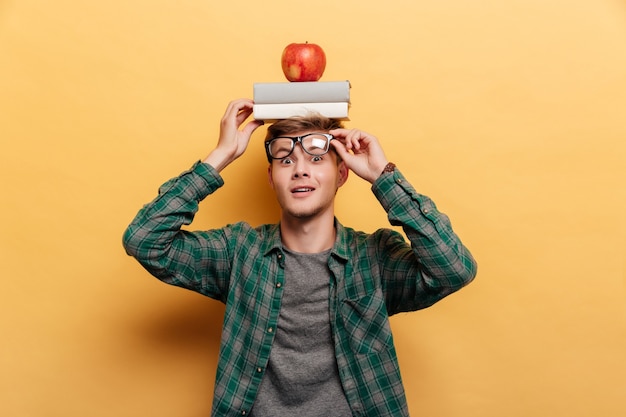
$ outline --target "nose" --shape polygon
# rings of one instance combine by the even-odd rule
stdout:
[[[292,153],[296,154],[294,159],[293,166],[293,178],[309,177],[310,173],[309,172],[309,164],[308,166],[306,155],[300,147],[296,146]]]
[[[309,172],[308,165],[305,160],[304,162],[301,158],[294,163],[293,178],[309,177]]]

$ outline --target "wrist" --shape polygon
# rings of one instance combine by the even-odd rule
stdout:
[[[377,181],[380,177],[386,173],[391,172],[395,169],[395,164],[388,162],[383,163],[383,164],[371,167],[368,176],[363,178],[367,180],[372,184]]]
[[[384,175],[386,173],[393,173],[395,170],[396,169],[396,165],[392,162],[388,162],[382,170],[380,175]]]
[[[201,162],[211,165],[216,171],[221,172],[230,162],[226,156],[222,153],[215,149],[206,156]]]

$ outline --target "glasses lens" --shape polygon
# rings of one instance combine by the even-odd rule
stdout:
[[[292,150],[294,143],[291,138],[275,138],[270,142],[269,147],[269,152],[271,157],[276,158],[283,158],[289,155]]]
[[[306,135],[302,140],[302,146],[306,152],[312,155],[322,155],[328,152],[329,148],[329,139],[325,135],[319,134]]]

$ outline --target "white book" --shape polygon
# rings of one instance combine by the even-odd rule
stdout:
[[[326,81],[324,82],[316,81],[314,82],[280,82],[258,83],[253,83],[253,96],[254,102],[259,104],[280,103],[302,103],[325,102],[350,102],[350,85],[349,81]]]
[[[253,109],[253,118],[259,120],[277,120],[284,119],[295,116],[303,116],[312,113],[318,113],[329,118],[345,120],[348,120],[349,103],[345,102],[327,102],[323,103],[286,103],[264,104],[254,104]]]

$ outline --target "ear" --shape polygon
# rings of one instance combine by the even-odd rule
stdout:
[[[271,164],[269,165],[268,166],[268,180],[270,185],[273,190],[274,188],[273,175],[272,168],[272,164]]]
[[[344,185],[346,182],[349,176],[349,171],[350,171],[347,167],[344,161],[343,160],[339,163],[338,168],[338,188]]]

